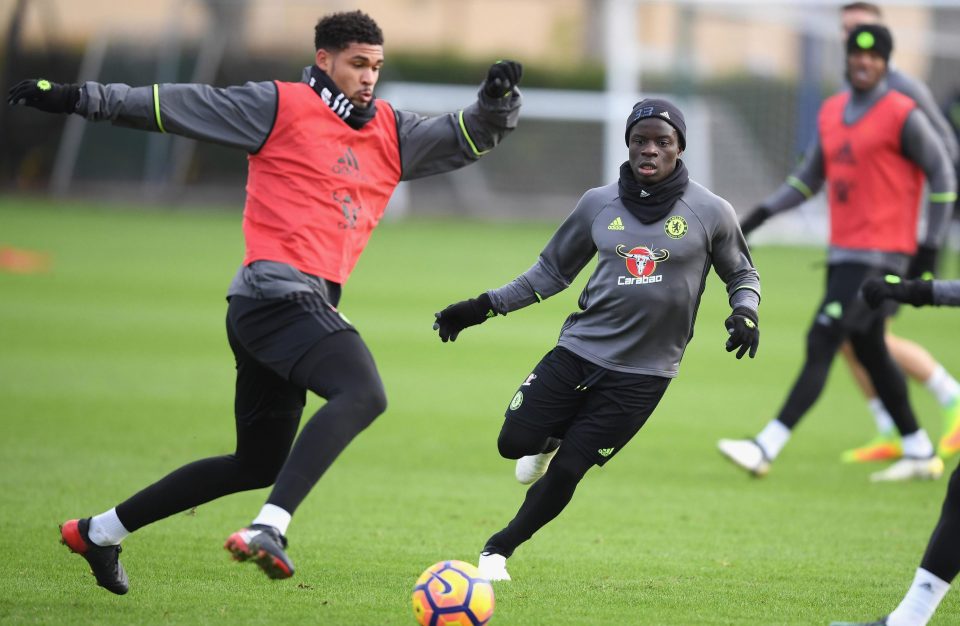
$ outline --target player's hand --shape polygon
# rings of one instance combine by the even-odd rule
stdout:
[[[726,351],[731,352],[738,349],[736,358],[741,359],[749,350],[749,357],[754,358],[759,345],[759,336],[758,317],[756,311],[743,307],[737,307],[725,321],[725,326],[730,336],[726,343]]]
[[[436,321],[433,326],[433,330],[438,330],[442,342],[455,341],[461,331],[465,328],[483,323],[487,319],[496,315],[488,293],[483,293],[479,297],[462,301],[448,306],[440,312],[435,313]]]
[[[912,259],[907,272],[907,278],[919,278],[925,280],[931,280],[934,278],[938,255],[938,250],[930,247],[921,245]]]
[[[520,62],[509,60],[504,60],[495,62],[489,69],[484,85],[483,90],[486,95],[492,98],[499,98],[509,96],[512,90],[519,82],[522,76],[522,66]]]
[[[66,84],[54,83],[44,79],[27,79],[19,82],[9,90],[7,102],[12,106],[20,104],[51,113],[72,113],[76,111],[76,107],[80,97],[80,86],[76,84]]]
[[[746,215],[740,224],[741,231],[745,237],[765,222],[771,216],[771,212],[767,207],[761,206],[757,206],[753,211]]]
[[[877,278],[868,279],[861,288],[864,299],[873,308],[878,308],[886,298],[917,306],[929,305],[933,303],[933,282],[928,280],[903,280],[899,277],[894,275],[887,275],[883,279]]]

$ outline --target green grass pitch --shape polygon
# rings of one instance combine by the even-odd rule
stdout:
[[[251,521],[267,492],[236,494],[141,530],[126,541],[122,557],[131,579],[131,593],[120,598],[96,587],[83,562],[58,543],[57,524],[67,518],[98,513],[188,460],[233,451],[233,363],[224,334],[225,290],[243,254],[238,212],[131,209],[0,199],[0,244],[49,253],[53,268],[44,274],[0,273],[0,417],[2,421],[0,491],[0,622],[7,624],[414,624],[408,595],[419,572],[439,559],[474,560],[485,539],[512,516],[525,494],[495,444],[504,408],[537,360],[552,346],[588,272],[569,290],[546,302],[465,331],[455,344],[442,344],[431,329],[433,313],[449,303],[505,283],[532,264],[554,225],[409,220],[380,227],[345,291],[341,308],[360,330],[377,359],[390,398],[388,411],[347,449],[297,512],[289,533],[297,575],[289,581],[269,581],[253,566],[232,563],[221,545],[230,532]],[[821,292],[824,251],[810,248],[758,248],[754,255],[764,283],[758,359],[738,361],[723,350],[726,305],[721,282],[711,274],[683,369],[646,427],[607,468],[589,473],[566,511],[516,552],[510,563],[515,582],[497,585],[497,625],[665,624],[826,624],[832,619],[873,619],[893,609],[906,590],[938,515],[947,482],[873,485],[866,478],[875,467],[841,465],[839,452],[869,438],[873,423],[844,366],[834,367],[827,390],[766,479],[752,480],[728,464],[714,449],[718,437],[753,435],[778,407],[799,367],[805,330]],[[960,374],[960,310],[905,310],[894,323],[897,331],[930,347],[954,374]],[[940,409],[921,386],[910,384],[914,407],[934,438],[942,431]],[[960,595],[952,592],[932,623],[943,626],[960,622]]]

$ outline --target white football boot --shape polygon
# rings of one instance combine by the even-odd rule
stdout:
[[[768,473],[771,463],[763,450],[757,442],[751,439],[734,440],[730,439],[721,439],[718,443],[718,450],[733,463],[757,477],[762,477]]]
[[[944,471],[944,464],[941,458],[937,456],[926,458],[904,457],[885,469],[870,475],[871,482],[885,482],[915,480],[934,480],[940,478]]]
[[[517,460],[515,468],[515,476],[518,481],[523,484],[531,484],[540,478],[545,474],[552,459],[556,454],[560,446],[551,451],[522,457]],[[551,440],[559,442],[559,440],[550,438]]]
[[[479,558],[478,569],[481,576],[489,581],[510,581],[511,578],[506,568],[506,557],[500,554],[483,552]]]

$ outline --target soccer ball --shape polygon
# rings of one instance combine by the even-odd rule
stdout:
[[[412,595],[412,602],[415,618],[421,626],[481,626],[489,623],[494,611],[494,593],[489,581],[481,577],[476,567],[468,563],[457,560],[449,560],[436,563],[424,571],[415,583]]]

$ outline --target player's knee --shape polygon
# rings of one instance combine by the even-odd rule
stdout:
[[[837,328],[835,324],[825,325],[826,324],[815,323],[808,332],[806,339],[806,346],[808,358],[822,358],[831,360],[842,343],[842,335]]]
[[[387,407],[387,400],[385,390],[378,380],[375,384],[366,385],[349,393],[346,399],[348,405],[347,410],[360,428],[366,428],[379,416],[385,412]]]
[[[518,459],[533,453],[529,451],[529,446],[521,445],[521,443],[511,439],[509,435],[501,431],[497,441],[498,451],[502,458],[511,459]]]
[[[519,459],[526,456],[540,453],[543,449],[547,439],[543,434],[530,431],[507,422],[501,430],[497,440],[498,452],[505,459]]]
[[[562,444],[556,456],[551,463],[548,472],[553,472],[575,482],[579,482],[590,468],[594,465],[593,461],[589,459],[578,450],[569,446],[565,449]]]

